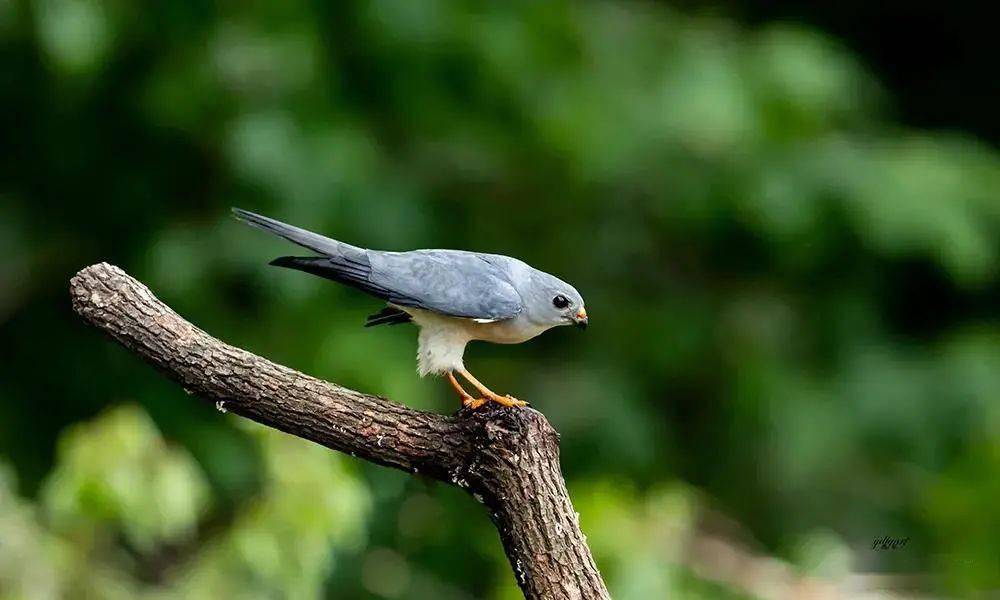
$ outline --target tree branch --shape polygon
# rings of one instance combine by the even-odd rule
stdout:
[[[70,289],[74,311],[189,391],[215,403],[217,407],[285,432],[384,466],[422,474],[465,489],[487,507],[525,598],[603,599],[610,598],[578,523],[559,466],[558,435],[541,413],[530,409],[505,409],[491,406],[477,411],[462,410],[452,417],[414,410],[387,399],[350,390],[303,374],[217,340],[179,316],[139,282],[117,267],[103,263],[84,268],[71,280]]]

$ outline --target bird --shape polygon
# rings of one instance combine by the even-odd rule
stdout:
[[[398,252],[361,248],[242,209],[232,208],[238,220],[288,240],[313,252],[314,256],[283,256],[270,261],[270,265],[301,271],[352,287],[384,301],[386,307],[366,319],[365,327],[413,323],[418,327],[417,370],[420,376],[433,375],[446,377],[464,406],[474,410],[493,402],[505,407],[523,407],[528,403],[510,395],[494,393],[466,369],[463,358],[467,343],[476,340],[504,344],[520,344],[554,327],[570,325],[586,330],[589,321],[583,298],[573,286],[516,258],[502,255],[459,250],[429,249]],[[475,395],[466,390],[455,375],[461,377],[475,389]]]

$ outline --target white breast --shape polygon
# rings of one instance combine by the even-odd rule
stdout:
[[[400,307],[411,315],[415,324],[420,328],[417,357],[419,374],[423,376],[430,374],[441,374],[464,368],[463,361],[464,350],[469,341],[476,340],[507,344],[521,343],[538,335],[549,328],[534,325],[521,316],[501,321],[483,323],[470,319],[450,317],[419,309]]]
[[[514,344],[521,343],[535,337],[550,328],[552,326],[540,326],[530,322],[523,314],[511,319],[484,323],[474,323],[472,327],[472,334],[474,339],[503,344]]]

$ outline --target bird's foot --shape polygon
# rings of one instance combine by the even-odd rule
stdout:
[[[462,398],[462,402],[463,406],[472,410],[475,410],[486,404],[488,400],[484,398],[473,398],[470,396],[466,396]]]
[[[473,399],[461,386],[455,378],[452,372],[447,373],[449,380],[456,391],[462,399],[464,406],[474,409],[478,408],[488,401],[492,401],[509,408],[520,408],[528,405],[528,403],[508,395],[500,395],[493,392],[479,381],[470,373],[463,369],[457,371],[466,379],[482,394],[481,398]]]
[[[513,407],[519,408],[528,406],[528,402],[521,400],[509,395],[491,394],[488,399],[508,408]]]
[[[463,407],[473,410],[477,409],[487,403],[487,398],[473,398],[457,381],[453,373],[449,372],[447,375],[449,381],[460,398],[462,403]]]

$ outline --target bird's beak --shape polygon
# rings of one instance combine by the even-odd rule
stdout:
[[[588,316],[585,309],[581,307],[577,312],[574,317],[574,321],[575,325],[581,329],[586,329],[588,325]]]

